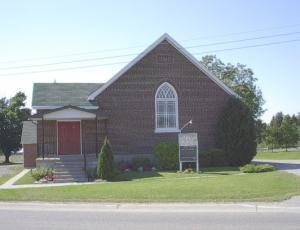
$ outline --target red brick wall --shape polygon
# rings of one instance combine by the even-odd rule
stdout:
[[[57,125],[56,121],[49,120],[46,120],[42,121],[38,121],[37,128],[37,136],[38,150],[38,154],[41,155],[42,155],[43,149],[43,138],[44,140],[44,154],[47,155],[56,155],[57,153]],[[44,136],[43,133],[43,125],[44,127]],[[43,124],[44,121],[44,126]]]
[[[81,121],[82,139],[82,152],[88,154],[100,153],[99,152],[102,144],[105,137],[105,120],[98,120],[96,128],[96,121],[94,120],[83,120]],[[97,138],[96,136],[97,133]]]
[[[97,146],[96,143],[96,127],[95,120],[82,120],[81,123],[82,148],[82,152],[87,154],[99,152],[100,148],[105,136],[105,120],[98,120],[97,127]],[[45,156],[55,156],[57,153],[57,122],[52,120],[46,120],[42,121],[38,121],[37,136],[37,151],[40,156],[42,156],[43,150],[43,127],[42,122],[44,122],[44,152]]]
[[[215,129],[218,118],[226,102],[230,96],[190,62],[166,41],[159,45],[99,95],[97,98],[100,110],[107,114],[108,118],[108,136],[112,142],[113,149],[116,154],[149,154],[153,153],[153,148],[157,143],[164,142],[173,142],[177,143],[177,133],[155,133],[155,93],[158,87],[164,82],[168,82],[174,86],[178,94],[179,126],[180,127],[192,118],[194,123],[184,130],[187,132],[198,132],[199,148],[203,149],[215,147]]]
[[[24,157],[24,167],[27,168],[32,168],[36,167],[37,149],[37,145],[35,144],[25,144],[23,145]]]

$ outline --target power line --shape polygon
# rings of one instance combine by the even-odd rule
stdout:
[[[7,63],[24,62],[29,61],[40,60],[51,59],[68,57],[75,56],[92,54],[101,53],[112,51],[128,50],[131,49],[144,47],[147,45],[138,45],[136,46],[124,47],[122,48],[106,49],[95,51],[80,52],[76,52],[68,54],[55,56],[40,57],[23,59],[19,59],[4,61],[0,62],[1,63]],[[212,38],[217,38],[226,37],[234,35],[238,35],[257,32],[264,31],[276,30],[280,29],[296,27],[300,26],[300,24],[292,24],[290,25],[279,26],[273,27],[268,27],[252,30],[238,32],[223,34],[208,36],[204,36],[196,38],[181,40],[179,41],[181,42],[185,42],[203,39]]]
[[[185,40],[180,40],[183,41],[188,41],[204,39],[211,38],[225,37],[234,35],[238,35],[250,33],[264,31],[276,30],[281,29],[287,28],[298,27],[300,26],[300,24],[293,24],[289,25],[280,26],[272,27],[268,27],[257,29],[245,31],[240,32],[236,32],[224,34],[222,34],[211,36],[203,36],[196,38]]]
[[[27,68],[39,67],[57,65],[75,63],[85,62],[101,60],[118,58],[123,57],[127,57],[131,56],[138,55],[138,53],[132,53],[130,54],[118,55],[103,57],[95,58],[81,59],[66,61],[50,63],[43,64],[29,65],[18,66],[6,67],[0,67],[0,71],[1,70],[22,69]],[[254,40],[258,40],[262,39],[278,37],[287,36],[296,34],[300,34],[300,32],[291,32],[289,33],[283,33],[270,35],[255,37],[248,38],[228,41],[211,43],[203,44],[191,46],[186,47],[186,49],[190,49],[202,47],[212,46],[228,44]]]
[[[91,54],[102,53],[111,51],[128,50],[130,49],[144,47],[144,45],[140,45],[138,46],[134,46],[122,48],[108,49],[101,50],[97,51],[81,52],[74,53],[63,55],[53,56],[41,57],[25,59],[12,60],[1,62],[0,63],[9,63],[22,62],[38,60],[53,59],[57,58],[61,58],[75,56]]]
[[[97,67],[113,65],[124,64],[129,63],[127,62],[118,62],[114,63],[110,63],[102,64],[92,65],[82,66],[66,68],[53,69],[49,70],[34,71],[26,72],[14,73],[4,74],[0,74],[0,78],[2,76],[10,76],[19,75],[34,74],[39,73],[52,72],[61,71],[77,69],[93,68]]]
[[[6,67],[0,68],[0,70],[18,69],[23,68],[27,68],[38,67],[47,66],[63,64],[68,64],[73,63],[93,61],[100,60],[111,59],[123,57],[127,57],[136,55],[138,54],[124,54],[126,55],[121,55],[111,56],[96,58],[83,59],[67,61],[59,62],[50,63],[44,64],[30,65],[24,66]]]
[[[288,33],[285,33],[270,35],[256,37],[241,39],[228,41],[220,42],[211,43],[200,45],[190,46],[185,48],[195,48],[209,46],[220,45],[234,43],[246,41],[257,40],[268,38],[272,38],[276,37],[287,36],[295,34],[300,34],[300,32],[292,32]]]
[[[114,63],[109,63],[94,65],[80,66],[76,67],[64,68],[48,70],[35,71],[27,72],[14,73],[6,74],[0,74],[0,76],[9,76],[20,75],[31,74],[49,72],[60,71],[78,69],[91,68],[111,65],[124,64],[129,62],[116,62]],[[232,48],[223,49],[207,51],[199,53],[195,53],[194,55],[196,55],[208,53],[219,52],[226,51],[243,49],[257,47],[270,46],[274,45],[287,43],[298,42],[300,41],[300,37],[299,39],[288,40],[276,42],[265,43],[253,45],[236,47]]]
[[[260,44],[254,45],[245,46],[237,47],[222,49],[207,51],[193,54],[196,55],[210,53],[226,51],[235,50],[250,48],[258,47],[269,46],[274,45],[287,43],[298,42],[300,41],[300,37],[299,39],[288,40],[284,41],[273,42]]]

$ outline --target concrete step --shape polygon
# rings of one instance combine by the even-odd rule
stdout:
[[[60,156],[60,158],[56,160],[54,166],[53,165],[54,173],[54,183],[75,182],[83,182],[88,181],[86,174],[84,171],[84,159],[83,155],[74,155],[66,156],[68,155],[64,156]]]
[[[75,176],[65,175],[67,176],[62,176],[56,177],[58,176],[55,177],[54,175],[54,179],[56,180],[60,179],[61,180],[68,180],[72,179],[77,180],[82,180],[87,178],[84,176]]]
[[[83,176],[81,175],[85,176],[85,174],[82,170],[82,172],[71,173],[66,171],[67,172],[55,172],[54,175],[58,177],[59,176],[64,176],[68,175],[73,176]]]
[[[75,171],[79,171],[84,170],[84,167],[82,166],[77,167],[73,167],[61,166],[63,167],[58,167],[52,168],[55,170],[60,171],[64,170],[62,171],[66,170]]]
[[[56,163],[57,164],[71,165],[75,164],[74,165],[80,164],[84,164],[84,161],[67,161],[69,162],[64,161],[61,161]]]
[[[83,178],[79,179],[72,178],[70,179],[54,179],[53,182],[56,183],[64,183],[79,182],[87,182],[88,180],[87,178]]]
[[[57,164],[63,164],[67,165],[78,164],[84,164],[84,161],[62,161],[54,163]]]
[[[58,175],[69,174],[73,175],[80,174],[84,174],[86,173],[82,170],[78,171],[70,171],[67,170],[63,171],[54,171],[54,174]]]
[[[57,163],[52,167],[82,167],[85,165],[80,163],[78,163],[74,164],[76,163],[68,164],[61,163]]]

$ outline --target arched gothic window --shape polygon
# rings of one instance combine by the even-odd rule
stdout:
[[[177,132],[178,130],[178,99],[176,91],[172,85],[166,82],[162,84],[158,87],[158,88],[155,95],[155,109],[156,131],[159,132]]]

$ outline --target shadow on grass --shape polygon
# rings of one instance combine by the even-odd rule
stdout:
[[[0,162],[0,166],[14,165],[22,165],[21,161],[20,163],[14,162],[10,162],[8,163],[4,162]]]
[[[238,167],[212,167],[208,168],[204,168],[200,171],[204,171],[202,172],[208,174],[223,175],[231,175],[237,173],[241,172],[240,171]]]
[[[129,181],[139,179],[149,178],[154,177],[161,177],[162,175],[158,172],[153,171],[139,172],[132,171],[130,172],[123,172],[116,176],[116,177],[113,181],[117,182],[118,181]]]
[[[150,171],[140,172],[132,171],[130,172],[123,172],[117,175],[112,181],[116,182],[121,181],[130,181],[140,179],[151,178],[158,177],[162,177],[162,176],[159,171]],[[203,168],[199,169],[205,174],[220,175],[230,175],[240,173],[240,171],[238,167],[211,167],[209,168]],[[175,170],[173,173],[176,174]],[[163,171],[166,172],[168,171]]]

